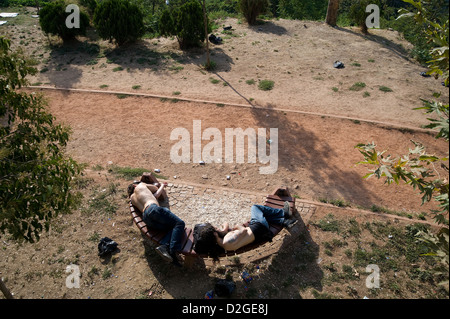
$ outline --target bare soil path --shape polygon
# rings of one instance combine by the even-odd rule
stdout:
[[[442,93],[441,100],[448,100],[448,91],[437,80],[419,76],[425,69],[407,57],[409,46],[397,32],[375,29],[368,37],[351,28],[331,28],[322,23],[305,21],[269,21],[257,27],[249,27],[233,19],[218,21],[219,25],[233,25],[231,34],[216,33],[225,39],[223,45],[212,47],[212,60],[217,64],[214,72],[206,72],[201,66],[205,60],[204,50],[179,51],[175,39],[147,39],[126,48],[117,48],[93,34],[69,46],[61,46],[53,37],[51,46],[33,19],[20,23],[3,25],[1,31],[13,38],[13,47],[21,46],[35,59],[40,72],[29,80],[34,87],[27,89],[44,95],[56,120],[71,127],[72,133],[67,153],[88,166],[78,184],[84,196],[82,206],[71,215],[60,217],[50,231],[36,245],[21,245],[2,237],[0,269],[8,287],[20,298],[202,298],[217,278],[231,276],[238,284],[236,298],[315,298],[333,296],[340,298],[402,298],[445,297],[431,280],[420,282],[417,265],[425,267],[430,264],[422,260],[413,266],[397,256],[394,260],[402,265],[398,271],[383,265],[386,286],[374,292],[365,287],[364,267],[356,263],[356,252],[389,242],[385,234],[361,227],[370,223],[387,231],[408,222],[401,218],[394,219],[355,210],[320,205],[311,218],[308,230],[293,234],[290,241],[284,241],[277,254],[256,264],[238,264],[234,267],[217,266],[190,270],[169,268],[144,241],[130,220],[125,191],[130,179],[119,178],[107,171],[110,165],[135,168],[157,169],[173,184],[204,186],[218,196],[224,191],[229,198],[236,198],[237,189],[264,195],[281,185],[288,186],[298,198],[298,203],[313,205],[320,200],[341,200],[355,207],[369,208],[373,205],[411,214],[430,211],[431,205],[421,206],[417,192],[404,185],[385,186],[378,180],[362,180],[368,169],[354,164],[363,158],[354,147],[357,143],[375,142],[392,155],[406,154],[412,140],[426,144],[429,153],[445,156],[449,145],[435,140],[433,134],[420,129],[427,121],[425,115],[412,108],[421,106],[420,98],[430,99],[434,91]],[[216,128],[224,137],[226,128],[278,128],[278,167],[275,174],[261,175],[258,168],[268,165],[247,160],[247,143],[244,163],[208,163],[202,166],[190,157],[190,162],[177,164],[171,161],[170,152],[177,141],[170,138],[173,129],[184,127],[193,138],[193,121],[201,121],[202,132],[208,128]],[[343,226],[352,228],[356,221],[361,233],[348,237],[324,231],[315,226],[332,213]],[[103,235],[118,241],[120,251],[105,261],[97,256],[97,242]],[[82,273],[81,289],[70,289],[65,286],[65,267],[70,264],[79,265]],[[244,267],[256,277],[249,290],[239,279]],[[236,200],[233,218],[238,221],[250,202]],[[267,91],[258,90],[258,83],[263,80],[274,80],[274,89]],[[346,68],[338,70],[332,67],[335,60],[344,61]],[[114,94],[123,93],[144,93],[166,98]],[[210,205],[222,205],[226,200],[210,197]],[[94,209],[97,200],[104,200],[105,210]],[[111,91],[107,93],[63,90],[73,89]],[[196,213],[185,217],[192,223],[198,221]],[[190,211],[174,205],[180,215]],[[48,86],[62,90],[39,89],[35,86]],[[174,190],[173,197],[182,205],[182,201]],[[189,102],[180,99],[202,100],[211,102]],[[362,90],[350,90],[356,82]],[[331,243],[343,243],[338,247],[331,248]]]

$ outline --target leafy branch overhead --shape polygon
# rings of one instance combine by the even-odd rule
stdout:
[[[390,155],[385,156],[385,151],[377,151],[375,143],[363,144],[359,144],[355,146],[360,152],[364,156],[364,160],[356,163],[370,165],[376,167],[363,177],[366,178],[375,177],[379,179],[384,177],[387,184],[392,184],[393,182],[397,184],[402,181],[410,185],[415,189],[418,189],[422,195],[422,203],[430,201],[435,193],[437,193],[444,196],[442,203],[448,202],[448,181],[440,178],[440,174],[435,167],[438,162],[443,170],[448,172],[448,168],[445,163],[448,161],[448,157],[441,158],[426,153],[425,147],[419,143],[412,141],[415,146],[415,148],[409,150],[409,154],[398,157],[394,157]],[[441,208],[445,209],[445,205]]]
[[[403,1],[411,5],[415,8],[416,12],[411,12],[403,8],[399,10],[400,16],[396,19],[400,19],[406,17],[413,17],[418,24],[425,26],[423,32],[424,30],[425,35],[430,42],[434,43],[435,47],[430,50],[430,54],[432,58],[428,63],[430,70],[427,74],[434,74],[436,78],[442,77],[445,86],[449,86],[449,46],[448,42],[449,26],[449,20],[447,15],[447,20],[442,23],[438,23],[431,18],[432,15],[427,8],[424,1],[404,0]]]
[[[426,243],[430,251],[426,255],[435,257],[441,262],[443,271],[438,274],[447,278],[443,283],[448,285],[449,249],[449,205],[448,156],[438,156],[427,153],[425,146],[412,140],[414,147],[405,155],[396,157],[389,155],[385,155],[386,151],[379,151],[374,143],[360,143],[355,146],[365,159],[357,163],[373,167],[363,178],[375,177],[379,179],[384,179],[387,184],[403,182],[418,190],[422,196],[422,204],[429,202],[434,199],[438,205],[438,210],[433,210],[434,219],[441,227],[436,233],[420,231],[417,235],[417,239]],[[434,74],[436,78],[442,77],[444,85],[448,86],[449,80],[448,20],[440,24],[430,19],[431,15],[426,8],[423,1],[402,0],[415,8],[417,12],[410,12],[404,9],[400,10],[400,18],[408,16],[413,17],[417,23],[423,25],[426,38],[436,46],[429,51],[432,58],[428,63],[429,69],[428,74]],[[423,106],[415,109],[425,110],[425,114],[433,114],[428,119],[430,123],[426,127],[437,131],[435,139],[442,139],[449,143],[449,104],[436,101],[430,101],[422,99]],[[434,97],[441,96],[435,92]]]

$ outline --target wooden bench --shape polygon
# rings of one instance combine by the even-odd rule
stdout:
[[[167,232],[152,230],[148,228],[142,217],[142,213],[132,204],[130,199],[129,204],[131,215],[134,222],[144,236],[157,244],[163,239]],[[295,199],[289,192],[288,188],[277,188],[273,193],[266,196],[264,206],[276,208],[283,208],[285,200],[289,202],[292,212],[297,213],[295,203]],[[185,265],[189,266],[193,264],[197,258],[208,258],[208,255],[197,254],[194,249],[193,229],[185,226],[185,231],[182,240],[182,248],[181,252],[185,257]],[[252,243],[241,248],[235,251],[226,252],[218,257],[232,256],[243,253],[256,248],[264,244],[266,242],[261,242],[257,243]],[[149,184],[159,185],[158,180],[150,173],[144,173],[141,178],[141,182]],[[270,229],[275,236],[284,228],[280,225],[270,224]],[[168,201],[168,197],[164,190],[160,204],[164,207],[164,201]],[[242,226],[247,227],[250,222],[246,222]]]

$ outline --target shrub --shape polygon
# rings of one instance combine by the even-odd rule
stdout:
[[[126,43],[133,42],[143,36],[144,32],[143,15],[138,7],[127,0],[108,0],[98,3],[94,12],[93,22],[101,38],[109,40],[111,43],[113,40],[120,46]]]
[[[390,88],[386,86],[380,86],[379,89],[380,91],[387,92],[392,92],[394,91]]]
[[[253,25],[256,24],[256,20],[258,16],[266,11],[269,7],[269,1],[267,0],[240,0],[240,9],[246,20],[249,25]]]
[[[328,0],[317,0],[313,1],[309,0],[279,0],[279,3],[274,14],[279,13],[280,17],[284,18],[304,20],[324,20],[326,16],[328,5]],[[271,0],[272,6],[273,8],[273,3]]]
[[[89,19],[87,15],[80,10],[80,28],[68,28],[66,25],[66,21],[67,17],[72,13],[70,12],[66,13],[65,10],[67,5],[65,4],[64,0],[59,0],[55,2],[48,3],[40,10],[39,15],[39,23],[44,33],[56,35],[62,38],[63,41],[73,40],[78,35],[86,35],[86,29],[89,25]]]
[[[270,80],[262,80],[261,82],[260,80],[258,87],[260,90],[267,91],[271,90],[274,86],[274,81]]]
[[[89,14],[92,16],[98,3],[97,4],[97,0],[79,0],[80,4],[88,9]]]
[[[353,84],[349,89],[349,90],[356,91],[360,91],[367,86],[366,85],[364,82],[357,82]]]
[[[351,20],[360,27],[362,32],[365,34],[369,33],[368,32],[368,28],[366,24],[366,20],[367,16],[371,13],[366,13],[366,8],[369,4],[373,4],[380,5],[379,1],[375,0],[357,0],[351,5],[349,15]]]
[[[181,49],[186,49],[192,47],[199,46],[201,42],[205,39],[205,32],[203,10],[199,2],[200,1],[193,0],[182,5],[171,9],[167,9],[163,12],[159,21],[159,29],[162,36],[176,36]],[[208,23],[208,31],[210,31],[210,27]]]

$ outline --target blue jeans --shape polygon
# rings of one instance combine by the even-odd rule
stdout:
[[[282,224],[284,220],[284,213],[283,209],[274,208],[260,205],[253,205],[251,208],[251,217],[250,224],[254,224],[254,223],[258,222],[264,225],[269,229],[269,223],[278,224]]]
[[[182,241],[182,237],[184,233],[185,223],[181,219],[171,212],[168,208],[159,206],[155,204],[152,204],[144,210],[143,216],[143,220],[147,225],[150,229],[162,231],[168,231],[164,238],[159,242],[162,244],[168,244],[170,248],[170,252],[171,254],[181,250]]]

